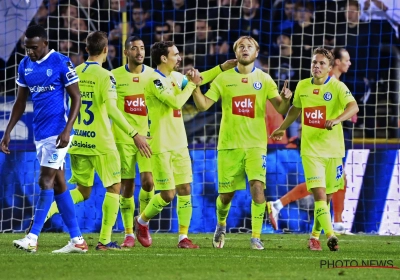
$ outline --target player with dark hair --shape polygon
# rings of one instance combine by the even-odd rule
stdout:
[[[178,72],[181,60],[178,49],[173,41],[156,42],[151,49],[152,60],[157,66],[145,88],[145,94],[149,117],[152,155],[151,160],[155,189],[161,191],[154,195],[144,210],[135,220],[135,232],[137,240],[145,247],[151,246],[152,242],[148,226],[150,219],[160,213],[165,206],[169,205],[177,193],[177,211],[179,230],[178,248],[195,249],[200,247],[187,238],[192,213],[191,192],[192,172],[186,133],[182,116],[181,109],[197,86],[211,81],[223,70],[227,70],[235,64],[234,60],[228,61],[222,64],[200,74],[197,70],[191,69],[186,76]]]
[[[143,42],[138,36],[132,36],[126,39],[124,53],[129,63],[111,71],[116,79],[116,88],[118,97],[117,104],[118,108],[130,124],[138,129],[138,132],[142,135],[148,135],[148,115],[145,102],[144,89],[155,69],[143,64],[145,56],[145,47]],[[150,158],[141,155],[129,136],[116,125],[113,122],[112,129],[121,160],[121,185],[120,208],[123,223],[125,230],[125,239],[120,247],[133,247],[135,243],[135,237],[133,233],[133,225],[135,205],[133,196],[135,187],[135,167],[137,162],[140,174],[141,186],[139,194],[139,213],[142,213],[154,194],[152,170]]]
[[[82,236],[77,221],[73,202],[70,193],[67,189],[64,172],[64,159],[74,134],[73,125],[78,115],[81,103],[78,83],[79,79],[69,58],[53,50],[49,50],[46,30],[38,25],[28,27],[25,33],[24,44],[27,55],[19,64],[17,81],[18,87],[17,98],[12,110],[10,118],[2,139],[0,143],[2,152],[10,154],[8,147],[10,140],[10,133],[24,112],[29,94],[33,103],[34,113],[33,126],[37,157],[40,164],[40,170],[39,181],[40,191],[31,230],[23,239],[12,241],[15,247],[31,252],[37,252],[37,239],[43,227],[47,213],[54,199],[59,206],[62,217],[71,237],[71,241],[64,247],[59,250],[53,251],[53,253],[86,253],[88,247]],[[71,104],[68,109],[68,101],[70,97]]]
[[[338,241],[332,226],[329,205],[333,193],[342,188],[344,183],[342,159],[345,155],[343,131],[341,122],[345,121],[358,112],[358,106],[353,96],[345,84],[336,79],[332,79],[329,75],[334,63],[334,58],[331,52],[323,48],[316,48],[313,53],[311,68],[312,77],[302,80],[297,84],[293,104],[281,126],[271,134],[271,138],[278,140],[282,137],[290,124],[302,113],[302,126],[301,155],[306,181],[307,190],[313,193],[315,203],[314,210],[314,224],[308,245],[310,250],[322,250],[319,239],[322,228],[328,239],[327,246],[332,251],[339,250]]]
[[[292,94],[290,90],[286,88],[286,82],[279,96],[276,84],[268,74],[253,66],[259,52],[259,44],[255,39],[249,36],[242,36],[234,44],[233,48],[238,62],[236,67],[219,75],[213,82],[204,96],[198,89],[193,95],[196,106],[201,111],[205,111],[222,98],[222,118],[218,144],[218,179],[219,183],[218,190],[219,195],[216,202],[217,214],[217,224],[212,243],[215,248],[224,248],[226,229],[226,222],[234,195],[236,191],[246,189],[245,175],[248,177],[252,199],[251,208],[252,234],[250,241],[250,249],[263,250],[264,246],[260,238],[266,205],[264,193],[266,174],[266,162],[267,134],[265,129],[259,129],[265,126],[266,107],[268,99],[280,114],[285,114],[289,107]]]

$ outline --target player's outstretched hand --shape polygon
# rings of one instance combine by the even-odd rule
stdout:
[[[328,130],[332,130],[333,126],[334,126],[340,123],[340,121],[336,119],[332,120],[327,120],[325,123],[325,128]]]
[[[0,143],[0,147],[2,152],[6,154],[10,154],[10,151],[8,147],[9,145],[10,139],[10,135],[6,135],[6,133],[1,140]]]
[[[151,157],[152,153],[150,146],[147,141],[147,139],[152,139],[149,137],[143,136],[139,134],[136,134],[133,138],[135,144],[142,156],[149,158]]]
[[[272,134],[271,134],[269,138],[274,139],[272,140],[278,141],[282,140],[283,135],[284,137],[285,131],[286,130],[281,129],[277,128],[279,129],[274,130]]]
[[[237,64],[237,59],[232,59],[225,61],[221,66],[222,70],[225,71],[235,67]]]
[[[281,98],[283,98],[285,100],[290,100],[292,96],[292,93],[288,87],[287,89],[288,80],[285,80],[285,81],[284,85],[280,94]]]
[[[70,132],[65,130],[57,137],[56,142],[56,149],[65,148],[69,144],[70,136]]]

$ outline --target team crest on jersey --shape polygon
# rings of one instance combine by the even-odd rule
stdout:
[[[47,69],[46,73],[49,78],[52,74],[52,69]]]
[[[253,83],[253,87],[257,90],[260,90],[262,87],[262,83],[257,81]]]
[[[133,82],[139,83],[139,77],[133,77]]]
[[[323,97],[325,101],[330,101],[332,98],[332,93],[328,92],[324,93]]]
[[[164,89],[162,82],[158,79],[154,80],[153,82],[156,88],[160,90]]]

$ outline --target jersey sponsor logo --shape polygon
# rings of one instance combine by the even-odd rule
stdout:
[[[139,77],[133,77],[133,80],[132,81],[136,83],[139,83]]]
[[[29,87],[30,92],[34,93],[38,93],[43,92],[51,91],[55,90],[55,86],[51,85],[47,86],[35,86]]]
[[[346,91],[345,95],[346,93],[346,97],[348,95],[352,95],[351,91]]]
[[[324,127],[326,120],[326,107],[324,106],[315,106],[317,107],[312,107],[304,108],[303,112],[304,116],[303,114],[304,125],[310,126],[312,127],[324,129]]]
[[[246,116],[244,117],[254,118],[255,116],[255,110],[254,106],[256,98],[256,96],[254,95],[246,95],[242,96],[237,96],[232,98],[232,114],[237,115]]]
[[[76,129],[74,129],[74,135],[83,137],[94,138],[96,137],[96,133],[95,131],[91,131]]]
[[[306,178],[306,183],[322,183],[322,177],[318,176],[313,176],[315,177],[310,177]]]
[[[136,95],[126,96],[124,98],[124,111],[129,114],[139,115],[143,116],[147,116],[147,111],[145,102],[145,98],[144,94],[140,94]]]
[[[31,68],[26,68],[25,71],[25,76],[26,76],[32,73],[33,71],[33,69]]]
[[[70,71],[74,70],[74,67],[71,61],[67,61],[66,64],[69,70],[72,70]]]
[[[164,89],[163,85],[161,81],[162,80],[157,79],[153,81],[154,84],[156,88],[160,90]]]
[[[91,149],[95,149],[96,147],[96,145],[95,144],[91,144],[87,142],[78,141],[74,140],[73,142],[72,140],[70,147],[75,147]]]
[[[242,83],[248,83],[248,78],[242,78]]]
[[[157,179],[156,177],[156,183],[159,185],[165,185],[169,184],[171,180],[169,178],[161,179]]]
[[[332,93],[328,92],[324,93],[323,97],[325,101],[330,101],[332,98]]]
[[[342,177],[343,173],[343,165],[339,165],[338,167],[337,165],[336,172],[336,180],[338,180]]]
[[[238,85],[236,84],[227,84],[226,87],[235,87]]]
[[[116,81],[113,76],[110,75],[110,80],[112,84],[112,85],[116,86]]]
[[[257,81],[253,83],[253,87],[257,90],[260,90],[262,87],[262,83]]]
[[[52,69],[47,69],[46,73],[49,78],[52,74]]]
[[[66,78],[67,76],[68,81],[73,79],[77,77],[77,74],[75,70],[73,70],[71,71],[66,73]]]
[[[173,112],[173,116],[177,118],[181,118],[181,117],[182,113],[181,115],[181,110],[175,110],[174,108]]]
[[[319,89],[315,89],[313,90],[313,94],[314,94],[318,95],[319,93]]]

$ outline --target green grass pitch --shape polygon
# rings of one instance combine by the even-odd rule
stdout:
[[[69,238],[67,234],[55,233],[44,233],[40,235],[38,253],[32,254],[16,249],[12,244],[12,240],[22,238],[23,234],[0,233],[0,279],[72,279],[76,280],[105,279],[150,279],[154,280],[175,279],[228,279],[318,279],[322,280],[333,279],[400,279],[400,270],[384,268],[333,268],[321,267],[321,263],[329,261],[338,264],[353,261],[351,265],[369,262],[372,266],[384,262],[400,267],[400,236],[368,236],[364,235],[346,236],[339,236],[340,252],[330,252],[326,245],[326,237],[321,237],[323,252],[312,252],[307,249],[307,235],[293,234],[266,234],[262,236],[266,250],[258,251],[249,249],[250,234],[227,234],[225,248],[218,250],[211,247],[212,234],[191,234],[190,238],[202,248],[198,250],[177,249],[177,234],[153,234],[153,245],[149,248],[144,248],[138,242],[133,249],[127,250],[99,252],[95,251],[98,234],[83,234],[89,245],[89,252],[84,254],[53,255],[51,251],[65,246]],[[113,239],[121,243],[123,239],[123,233],[113,233]]]

